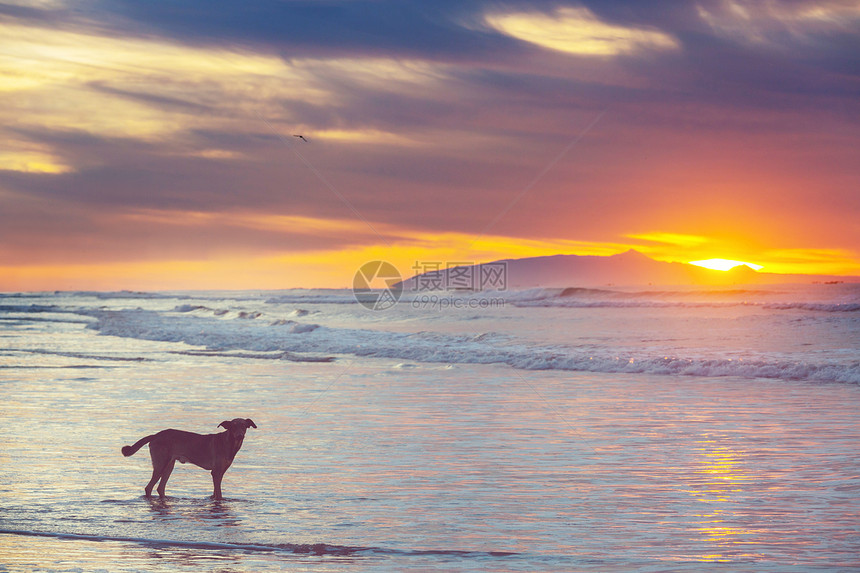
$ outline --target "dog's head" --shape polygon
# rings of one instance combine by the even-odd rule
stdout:
[[[232,420],[226,420],[220,423],[218,427],[224,427],[227,431],[232,439],[236,441],[240,441],[244,439],[246,431],[249,427],[257,428],[256,424],[250,419],[237,418]]]

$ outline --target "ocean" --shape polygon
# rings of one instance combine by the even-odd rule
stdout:
[[[817,284],[716,288],[577,288],[471,293],[405,293],[390,309],[369,311],[349,290],[6,293],[0,302],[0,571],[308,571],[848,571],[860,568],[860,284]],[[151,471],[147,447],[126,459],[119,449],[165,427],[215,434],[221,421],[238,417],[255,420],[223,483],[224,500],[213,500],[210,474],[190,464],[176,464],[164,500],[142,496]]]

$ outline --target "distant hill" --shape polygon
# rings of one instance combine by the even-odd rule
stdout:
[[[828,282],[833,281],[860,282],[860,277],[846,277],[815,275],[793,275],[758,272],[744,265],[723,272],[689,264],[656,261],[633,249],[623,253],[610,256],[557,255],[504,260],[419,274],[402,282],[404,290],[441,290],[458,288],[476,290],[491,290],[503,286],[509,289],[580,286],[584,287],[607,286],[664,285],[712,285]]]

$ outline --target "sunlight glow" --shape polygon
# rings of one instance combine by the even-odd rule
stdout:
[[[52,174],[65,173],[71,171],[71,168],[63,164],[61,160],[49,154],[38,152],[21,151],[23,152],[8,151],[10,152],[0,151],[0,170],[16,171],[30,173],[47,173]]]
[[[741,261],[717,258],[704,260],[692,261],[688,264],[690,264],[715,270],[726,271],[730,270],[736,267],[744,265],[752,269],[757,271],[763,268],[762,265]]]
[[[412,146],[420,144],[416,140],[406,136],[394,133],[371,129],[359,130],[329,129],[331,130],[318,130],[311,132],[310,138],[315,139],[324,139],[335,140],[346,143],[356,143],[365,145],[370,144],[383,144],[405,146]]]

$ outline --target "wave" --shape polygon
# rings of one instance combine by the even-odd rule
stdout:
[[[58,539],[103,542],[107,541],[139,544],[151,547],[163,548],[168,547],[188,548],[204,550],[223,550],[249,552],[275,552],[302,555],[353,557],[377,555],[424,556],[455,556],[463,558],[512,557],[520,553],[505,551],[476,551],[433,549],[398,549],[367,546],[351,546],[322,543],[275,543],[269,544],[212,542],[206,541],[176,540],[74,533],[0,529],[0,534],[35,537],[45,537]]]
[[[537,307],[560,308],[715,308],[733,306],[744,306],[750,303],[689,302],[655,301],[637,301],[633,300],[623,301],[595,301],[559,298],[561,299],[545,299],[533,301],[523,300],[510,302],[517,307]]]
[[[211,308],[204,305],[186,304],[174,306],[172,312],[183,314],[210,314],[217,317],[222,317],[226,319],[254,320],[264,317],[264,313],[258,311],[240,310],[218,309]],[[289,319],[277,319],[269,323],[272,326],[289,326],[299,332],[308,331],[316,328],[316,325],[308,324],[301,324]],[[287,314],[294,318],[299,318],[311,314],[311,311],[304,309],[296,309]]]
[[[756,307],[768,310],[799,310],[815,312],[860,312],[860,303],[808,303],[804,302],[770,303],[741,301],[737,302],[701,302],[616,300],[610,301],[569,300],[563,299],[546,299],[534,301],[514,301],[513,305],[519,307],[550,307],[573,308],[716,308],[739,307]]]
[[[152,300],[171,299],[186,300],[195,299],[199,297],[189,294],[185,294],[158,292],[152,292],[123,290],[121,291],[55,291],[55,295],[71,296],[76,297],[89,297],[101,300],[125,299],[142,300]]]
[[[22,370],[41,369],[45,370],[54,369],[90,369],[105,368],[104,366],[98,365],[81,364],[79,365],[63,365],[59,366],[37,365],[30,365],[20,364],[10,365],[0,364],[0,369],[7,370]]]
[[[509,337],[487,333],[476,335],[456,335],[424,332],[412,333],[336,328],[296,323],[285,329],[247,321],[222,321],[211,317],[162,315],[151,310],[100,311],[87,312],[97,320],[88,326],[104,335],[169,342],[178,342],[219,351],[238,350],[250,352],[311,354],[331,356],[348,355],[414,362],[460,364],[505,364],[518,369],[717,377],[730,376],[826,382],[860,383],[860,363],[799,362],[779,358],[746,360],[656,355],[645,350],[630,352],[605,348],[591,351],[581,347],[514,344]]]
[[[39,317],[29,316],[25,317],[15,316],[0,316],[0,320],[5,324],[24,325],[34,323],[56,323],[79,324],[86,324],[90,321],[83,319],[47,317]]]
[[[783,292],[745,289],[672,291],[642,291],[632,292],[570,287],[562,289],[531,289],[504,295],[507,303],[517,307],[577,308],[701,308],[756,307],[768,310],[798,310],[814,312],[860,312],[860,303],[855,300],[839,302],[784,301],[778,302],[765,300],[777,295],[786,296]]]
[[[377,551],[372,547],[358,547],[335,545],[322,543],[308,544],[252,544],[175,540],[74,533],[0,529],[0,534],[36,537],[47,537],[68,540],[77,540],[102,542],[108,541],[141,544],[153,547],[177,547],[210,550],[219,550],[277,552],[275,551],[297,554],[311,554],[316,555],[349,556],[364,552]]]
[[[818,303],[794,302],[792,303],[772,303],[762,304],[763,308],[774,310],[803,310],[817,312],[856,312],[860,311],[860,303]]]
[[[27,305],[0,305],[0,312],[15,313],[25,314],[32,313],[39,313],[64,312],[69,313],[73,311],[57,305],[48,305],[31,304]]]
[[[269,352],[243,352],[241,351],[229,352],[214,350],[185,350],[183,351],[170,351],[172,354],[190,356],[205,357],[219,357],[245,359],[270,360],[280,360],[296,362],[318,362],[322,363],[335,361],[335,358],[330,356],[304,356],[289,352],[281,351]]]
[[[258,318],[262,316],[262,312],[252,311],[239,311],[237,318],[244,320],[253,320]]]
[[[266,304],[278,305],[283,304],[359,304],[354,294],[351,290],[339,290],[331,292],[321,292],[286,294],[270,297],[265,300]]]
[[[183,304],[174,307],[173,312],[181,313],[185,313],[197,311],[201,310],[206,311],[215,311],[210,308],[203,305]]]
[[[304,333],[312,331],[320,327],[316,324],[302,323],[290,320],[279,319],[270,323],[270,326],[281,326],[288,327],[289,333]]]
[[[562,298],[560,299],[545,299],[533,301],[514,301],[513,305],[519,307],[580,308],[716,308],[739,307],[757,307],[768,310],[799,310],[815,312],[860,312],[860,303],[816,303],[794,302],[784,303],[740,302],[695,302],[673,301],[642,301],[630,300],[608,301],[570,300]]]
[[[94,354],[63,351],[54,351],[42,349],[11,349],[8,351],[55,356],[80,359],[106,361],[133,362],[142,362],[151,361],[152,359],[143,357],[133,356],[100,355]]]
[[[575,287],[561,288],[534,288],[521,290],[476,292],[442,291],[437,295],[459,300],[480,299],[494,297],[516,307],[579,308],[702,308],[753,307],[777,311],[800,311],[830,313],[860,312],[860,297],[856,289],[841,291],[842,301],[791,300],[792,293],[785,290],[739,289],[644,290],[636,291]],[[244,301],[263,302],[269,305],[294,305],[298,307],[289,313],[290,318],[300,318],[316,311],[299,307],[311,304],[354,305],[359,303],[350,289],[330,289],[308,290],[296,289],[276,294],[211,292],[173,294],[130,291],[60,293],[64,296],[82,296],[105,300],[164,300],[190,301],[175,306],[171,312],[184,313],[212,314],[226,318],[258,319],[263,315],[258,311],[207,307],[199,301],[236,303]],[[0,304],[0,312],[24,314],[43,313],[71,313],[68,306],[33,304]],[[428,294],[404,292],[400,300],[403,305],[420,301]],[[17,298],[15,293],[0,295],[1,300]],[[775,296],[789,300],[773,300]]]

